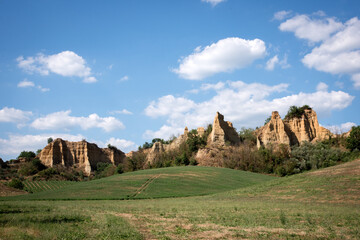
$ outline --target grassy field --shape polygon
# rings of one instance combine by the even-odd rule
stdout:
[[[238,189],[221,192],[212,195],[172,198],[128,200],[105,200],[89,201],[85,200],[67,201],[2,201],[0,205],[0,239],[160,239],[358,239],[360,235],[360,160],[325,169],[283,178],[277,178],[250,186],[240,185]],[[148,183],[144,191],[150,191],[153,183],[159,178],[148,178]],[[144,171],[136,174],[140,175],[148,175]],[[65,187],[70,188],[76,185]]]
[[[60,189],[66,186],[76,183],[77,182],[69,181],[24,181],[24,190],[34,193],[45,191],[54,190]]]
[[[249,186],[258,183],[272,180],[274,177],[254,173],[223,168],[199,167],[190,166],[186,167],[178,167],[154,169],[132,172],[87,182],[81,182],[70,185],[57,190],[48,191],[44,191],[33,194],[26,195],[11,199],[15,200],[19,199],[24,200],[88,200],[130,199],[153,198],[180,197],[206,195]]]

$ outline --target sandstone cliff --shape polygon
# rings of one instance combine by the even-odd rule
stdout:
[[[224,116],[217,112],[213,122],[212,129],[212,131],[208,138],[208,145],[212,145],[225,146],[228,141],[231,144],[236,144],[240,143],[240,139],[237,133],[233,127],[231,122],[227,121],[226,123],[224,120]]]
[[[126,157],[123,152],[115,148],[100,148],[95,144],[84,141],[76,142],[71,142],[63,140],[58,138],[46,146],[37,156],[45,166],[52,167],[55,165],[61,165],[67,167],[72,167],[74,166],[80,169],[86,174],[88,175],[95,169],[98,162],[110,163],[116,166],[120,163],[122,163]]]
[[[323,140],[327,138],[333,134],[327,129],[320,126],[318,122],[317,116],[315,111],[311,109],[305,109],[301,117],[295,117],[283,120],[279,116],[278,112],[273,112],[270,120],[267,124],[256,131],[257,139],[257,147],[266,146],[271,143],[272,144],[283,144],[291,146],[293,145],[300,144],[304,141],[310,142],[314,142],[319,140]]]

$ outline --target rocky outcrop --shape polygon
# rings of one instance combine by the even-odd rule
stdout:
[[[305,109],[303,114],[299,117],[295,117],[283,120],[281,119],[279,114],[276,111],[272,113],[271,120],[264,126],[256,131],[257,139],[257,147],[266,146],[269,144],[283,144],[291,146],[293,145],[300,144],[305,141],[309,142],[313,142],[326,139],[333,134],[327,129],[320,126],[318,122],[317,116],[315,111],[311,109]]]
[[[91,171],[96,170],[97,163],[101,162],[108,163],[112,164],[116,166],[120,163],[122,163],[126,157],[123,152],[115,148],[100,148],[95,144],[84,141],[76,142],[71,142],[63,140],[59,138],[52,142],[47,145],[37,156],[45,166],[52,167],[56,165],[61,165],[67,167],[76,167],[82,170],[85,174],[90,175]]]
[[[263,127],[261,129],[257,135],[257,144],[258,148],[261,146],[266,146],[271,143],[276,143],[290,145],[290,140],[286,130],[285,129],[285,125],[277,111],[273,111],[272,114],[270,121]]]
[[[185,143],[188,137],[188,132],[189,132],[187,127],[185,127],[184,132],[184,133],[175,139],[169,144],[164,144],[161,142],[155,142],[151,148],[149,149],[145,149],[144,152],[146,155],[146,162],[149,164],[153,164],[153,163],[159,155],[165,152],[179,149],[182,144]]]
[[[225,146],[228,141],[231,144],[236,144],[240,143],[240,139],[231,122],[227,121],[226,123],[224,120],[224,116],[217,112],[213,122],[212,131],[208,138],[208,145],[210,145]]]

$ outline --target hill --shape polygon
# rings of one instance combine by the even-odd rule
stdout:
[[[0,238],[7,239],[106,239],[291,239],[358,239],[360,231],[360,160],[350,162],[321,170],[313,171],[283,178],[273,178],[269,181],[211,195],[179,198],[141,199],[135,201],[29,201],[2,201],[0,207]],[[159,174],[158,170],[171,171],[174,178],[182,169],[193,170],[189,168],[169,168],[135,172],[130,175],[135,181],[135,177],[141,178],[147,175]],[[228,169],[196,168],[200,172],[191,172],[199,178],[201,172],[203,178],[213,179],[213,183],[218,182],[216,175],[206,176],[207,170],[226,170]],[[190,178],[190,172],[182,172],[184,179]],[[109,181],[117,179],[112,177],[103,180]],[[144,191],[150,190],[151,183]],[[69,187],[81,186],[76,184]],[[125,173],[122,177],[129,177]]]
[[[54,200],[70,200],[89,199],[93,200],[108,199],[129,199],[152,198],[178,197],[206,195],[249,186],[271,180],[275,177],[248,172],[223,168],[201,167],[188,166],[186,167],[175,167],[144,170],[117,175],[87,182],[82,182],[66,186],[61,189],[50,191],[45,191],[24,196],[19,196],[13,199],[30,200],[37,200],[41,199]]]

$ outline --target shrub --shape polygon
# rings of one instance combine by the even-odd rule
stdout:
[[[239,133],[240,140],[243,142],[247,141],[248,142],[254,145],[256,145],[256,135],[255,137],[254,132],[255,130],[251,128],[244,128],[245,127],[241,128],[241,129]]]
[[[294,106],[290,106],[290,107],[285,117],[285,119],[300,118],[301,118],[301,117],[304,113],[306,109],[310,109],[312,108],[307,105],[305,105],[301,107]]]
[[[21,180],[20,180],[16,178],[14,179],[12,179],[8,184],[8,186],[19,189],[24,189],[24,185]]]
[[[189,164],[193,166],[199,165],[198,164],[198,163],[196,159],[192,157],[190,160],[190,163]]]
[[[116,173],[120,174],[124,173],[124,168],[122,164],[119,164],[116,168]]]
[[[351,151],[355,150],[356,149],[360,150],[360,126],[356,126],[358,127],[352,127],[352,129],[349,136],[346,141],[346,147]]]
[[[47,140],[47,142],[49,145],[52,141],[53,143],[53,138],[49,137]]]
[[[28,159],[35,158],[35,156],[36,156],[34,152],[30,151],[22,151],[18,157],[18,159],[21,158],[26,158]]]

